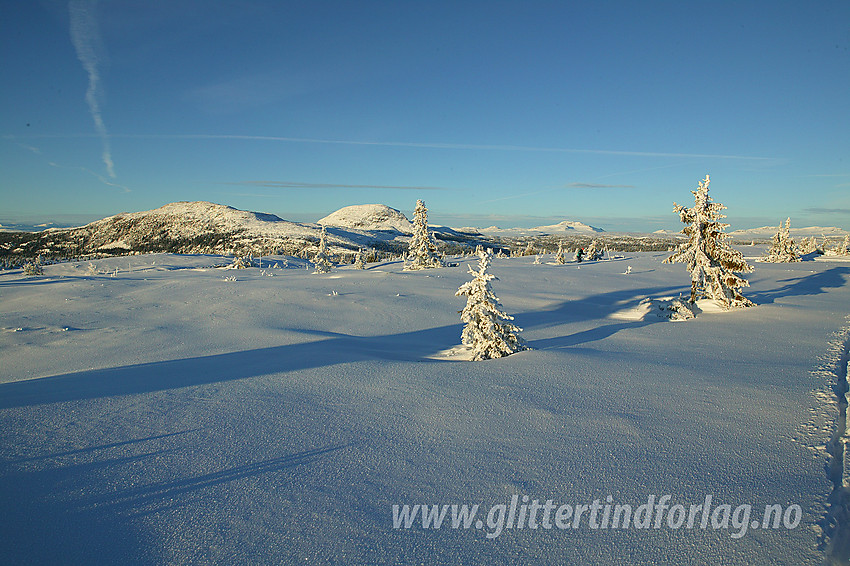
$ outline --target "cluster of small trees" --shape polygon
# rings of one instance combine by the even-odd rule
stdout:
[[[814,236],[801,239],[800,244],[796,244],[790,233],[790,218],[787,218],[784,224],[780,222],[777,232],[772,238],[770,247],[761,259],[762,262],[783,263],[801,261],[801,256],[812,254],[837,255],[847,255],[850,248],[850,235],[846,235],[841,243],[831,247],[825,235],[820,245]]]

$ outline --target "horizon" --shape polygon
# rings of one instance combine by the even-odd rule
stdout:
[[[850,118],[844,98],[850,89],[850,39],[843,24],[850,19],[850,4],[840,0],[812,6],[764,2],[700,4],[619,2],[603,6],[432,2],[426,5],[320,2],[297,6],[261,1],[235,6],[186,0],[140,6],[125,1],[49,0],[8,5],[0,24],[3,33],[4,85],[0,99],[9,111],[0,116],[2,224],[58,222],[74,217],[94,220],[119,213],[150,210],[174,201],[208,201],[310,223],[351,204],[381,203],[409,214],[417,197],[425,200],[432,223],[460,227],[533,227],[572,219],[610,231],[648,232],[681,229],[672,203],[689,204],[699,180],[710,173],[712,199],[725,205],[731,230],[771,226],[790,216],[793,225],[850,228]]]
[[[576,221],[595,228],[600,228],[606,233],[624,233],[649,234],[659,231],[678,233],[684,226],[680,223],[674,229],[662,228],[649,229],[633,228],[639,224],[629,224],[625,219],[579,218],[548,216],[533,216],[502,218],[487,216],[457,215],[433,216],[429,210],[428,215],[429,225],[456,228],[469,228],[484,229],[492,227],[505,230],[514,229],[527,229],[557,224],[566,221]],[[14,217],[0,215],[0,231],[14,231],[37,232],[52,228],[59,229],[80,227],[107,217],[125,213],[148,212],[127,210],[105,215],[81,214],[42,216],[38,215]],[[286,221],[305,224],[316,224],[321,219],[340,209],[336,209],[325,213],[310,213],[284,214],[267,210],[249,210],[249,212],[272,214]],[[752,230],[764,228],[772,228],[783,221],[773,224],[752,224],[756,219],[750,219],[751,225],[733,224],[726,218],[730,226],[726,229],[727,233],[740,230]],[[796,223],[792,217],[792,230],[812,228],[837,228],[846,232],[850,231],[841,226],[807,225]],[[409,219],[413,218],[413,207],[406,209],[397,209]],[[360,204],[383,204],[381,203],[356,203]],[[214,203],[229,206],[225,203]]]

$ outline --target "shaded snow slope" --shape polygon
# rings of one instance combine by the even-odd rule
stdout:
[[[469,279],[464,258],[459,267],[406,273],[398,262],[312,275],[302,261],[289,258],[288,269],[221,270],[227,258],[160,254],[96,260],[93,274],[84,263],[47,265],[43,277],[25,278],[19,270],[0,272],[0,498],[5,520],[0,533],[0,562],[290,564],[823,564],[827,547],[819,537],[831,510],[827,445],[836,427],[837,401],[830,375],[817,371],[850,305],[850,266],[826,261],[757,265],[745,294],[760,306],[733,312],[700,311],[697,318],[674,323],[639,308],[645,298],[662,301],[688,292],[691,283],[682,266],[662,264],[665,253],[631,253],[621,260],[560,265],[532,265],[533,258],[493,259],[494,290],[533,350],[486,362],[452,361],[461,333],[457,288]],[[754,521],[768,504],[800,505],[803,514],[796,529],[728,529],[592,529],[586,518],[577,529],[507,529],[494,539],[490,528],[393,529],[393,504],[482,504],[483,519],[491,505],[509,504],[513,496],[572,505],[603,501],[641,505],[652,495],[672,495],[671,504],[701,504],[710,493],[716,506],[752,504]]]
[[[397,210],[382,204],[368,204],[364,205],[353,205],[342,208],[319,220],[318,224],[322,225],[367,230],[394,230],[407,234],[412,233],[412,223],[404,214]]]

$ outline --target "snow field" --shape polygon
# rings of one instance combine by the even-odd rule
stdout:
[[[642,299],[688,295],[690,283],[682,265],[662,265],[665,253],[629,253],[624,260],[532,266],[533,257],[492,260],[493,289],[533,350],[482,362],[455,361],[444,353],[460,343],[462,298],[453,294],[469,277],[464,258],[459,267],[405,272],[401,263],[369,264],[367,271],[344,267],[316,276],[293,258],[289,269],[221,270],[230,260],[211,256],[137,256],[94,261],[104,275],[89,275],[85,264],[46,265],[44,277],[25,278],[18,272],[0,274],[0,431],[0,501],[7,512],[0,547],[4,562],[60,559],[67,563],[333,563],[646,564],[822,564],[826,550],[819,539],[830,506],[826,446],[836,419],[828,375],[815,370],[834,333],[846,323],[849,268],[839,263],[756,264],[744,294],[760,306],[729,312],[702,311],[696,319],[672,323],[658,317],[633,315]],[[616,502],[640,505],[651,494],[671,494],[675,502],[692,505],[712,493],[716,503],[753,504],[755,517],[765,504],[800,504],[805,514],[796,530],[750,530],[737,540],[726,530],[507,530],[492,541],[480,530],[392,529],[392,504],[505,504],[515,494],[579,505],[611,495]]]

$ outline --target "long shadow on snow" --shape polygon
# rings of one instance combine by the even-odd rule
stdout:
[[[3,563],[108,564],[142,564],[161,563],[165,557],[159,555],[159,544],[136,518],[191,503],[193,497],[209,488],[246,478],[281,472],[310,463],[353,444],[325,447],[244,464],[210,473],[108,491],[100,490],[105,475],[123,474],[121,470],[181,449],[177,446],[156,449],[144,444],[191,433],[194,429],[44,456],[47,465],[39,469],[18,465],[37,458],[0,463],[0,504],[4,510],[3,527],[0,531],[0,559]],[[64,458],[83,454],[95,460],[80,463]],[[140,453],[108,457],[116,449]]]
[[[451,325],[403,333],[368,337],[361,337],[315,330],[301,332],[327,336],[324,340],[204,356],[78,372],[30,380],[0,384],[0,409],[144,393],[316,368],[372,359],[411,361],[421,361],[439,351],[456,345],[459,340],[461,324]],[[551,310],[517,314],[517,322],[525,329],[544,328],[582,320],[597,320],[617,311],[646,296],[658,296],[683,290],[678,288],[651,288],[609,292],[577,300],[565,301]],[[531,346],[538,349],[576,345],[605,338],[621,330],[648,324],[637,321],[633,323],[619,322],[553,339],[532,342]],[[426,360],[433,363],[450,363],[436,360]]]
[[[768,304],[773,303],[778,299],[794,296],[808,296],[826,293],[828,289],[840,288],[845,285],[850,277],[850,267],[839,266],[831,268],[825,271],[808,275],[803,277],[784,280],[779,280],[788,284],[776,289],[759,293],[747,293],[744,288],[744,294],[757,304]]]

